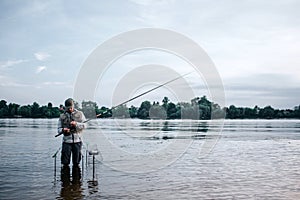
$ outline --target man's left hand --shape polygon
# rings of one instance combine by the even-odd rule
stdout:
[[[71,121],[70,125],[74,127],[76,126],[77,122],[75,121]]]

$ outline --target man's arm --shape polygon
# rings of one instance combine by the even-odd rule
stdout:
[[[80,132],[87,127],[86,122],[85,124],[86,120],[86,119],[83,113],[84,112],[79,111],[81,112],[81,118],[80,122],[73,121],[71,122],[71,126],[75,126],[76,127],[76,131],[79,132]]]
[[[62,124],[61,119],[60,117],[58,121],[58,126],[57,133],[60,134],[63,132]]]
[[[62,125],[61,118],[59,118],[58,123],[58,127],[57,132],[58,134],[54,137],[56,137],[62,134],[69,134],[70,133],[70,129],[68,128],[63,128]]]

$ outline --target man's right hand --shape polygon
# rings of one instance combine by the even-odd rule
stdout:
[[[63,134],[66,136],[70,135],[70,129],[68,128],[63,128]]]

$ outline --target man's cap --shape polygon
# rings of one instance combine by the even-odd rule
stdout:
[[[66,109],[73,107],[74,107],[74,100],[71,98],[67,98],[69,99],[65,100],[65,105]]]

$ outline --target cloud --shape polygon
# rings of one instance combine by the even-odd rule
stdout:
[[[4,88],[8,88],[8,87],[12,88],[12,87],[14,88],[19,87],[23,87],[21,88],[26,87],[30,85],[26,84],[20,83],[14,79],[10,77],[0,75],[0,86],[2,91]]]
[[[0,62],[0,68],[5,68],[13,66],[19,64],[29,61],[27,60],[19,59],[21,60],[10,60],[2,62]]]
[[[153,0],[131,0],[129,1],[138,5],[145,6],[161,5],[167,5],[174,2],[174,0],[163,0],[159,1]]]
[[[64,82],[51,82],[47,81],[49,82],[43,82],[43,85],[59,85],[57,86],[64,85],[70,85],[68,83]]]
[[[237,78],[233,78],[224,80],[225,92],[228,105],[245,106],[249,107],[257,105],[261,107],[268,105],[271,105],[276,108],[293,108],[294,106],[299,104],[300,93],[298,92],[300,88],[298,79],[289,75],[285,74],[273,73],[259,73],[251,75],[244,76]]]
[[[38,74],[47,69],[47,67],[45,66],[38,66],[35,72],[37,74]]]
[[[216,3],[215,1],[191,1],[187,3],[180,1],[131,0],[116,4],[103,1],[100,7],[93,4],[86,4],[74,5],[59,1],[44,2],[38,1],[23,2],[18,4],[3,4],[0,23],[3,28],[0,40],[1,46],[0,75],[11,79],[4,79],[0,77],[0,84],[18,86],[18,83],[34,83],[48,89],[44,96],[28,94],[28,98],[44,98],[53,99],[58,90],[65,84],[58,82],[69,78],[64,71],[72,69],[72,73],[78,72],[78,67],[96,45],[115,35],[125,31],[143,27],[158,27],[176,31],[185,35],[195,41],[204,49],[214,62],[224,82],[228,104],[252,106],[254,104],[288,107],[300,99],[296,87],[300,84],[299,61],[300,44],[299,1],[293,0],[286,1],[282,0],[275,4],[262,1],[224,1]],[[180,66],[179,72],[187,69],[181,66],[180,58],[175,60],[171,57],[166,57],[163,53],[159,52],[151,56],[143,54],[138,58],[115,62],[114,65],[121,63],[122,69],[115,73],[111,73],[108,79],[117,82],[117,78],[140,64],[158,63],[168,66]],[[200,77],[190,76],[187,80],[198,95],[203,96],[202,91],[206,92],[205,83],[199,81]],[[16,91],[12,88],[6,88],[2,86],[1,93],[5,98],[11,95],[11,99],[17,98],[22,99],[22,87]],[[31,56],[31,60],[21,60],[17,58],[27,58],[29,52]],[[52,59],[50,53],[55,51],[58,56]],[[39,76],[48,71],[53,76]],[[47,20],[47,29],[40,28]],[[111,90],[115,84],[108,85],[107,90]],[[27,49],[37,49],[30,53]],[[277,76],[270,75],[266,73],[276,73]],[[58,77],[57,82],[53,81],[55,76]],[[98,96],[103,97],[101,90]],[[27,70],[19,70],[20,67]],[[60,67],[63,62],[64,68]]]
[[[43,61],[49,58],[51,55],[47,53],[43,52],[36,52],[38,53],[34,53],[35,58],[40,61]]]

